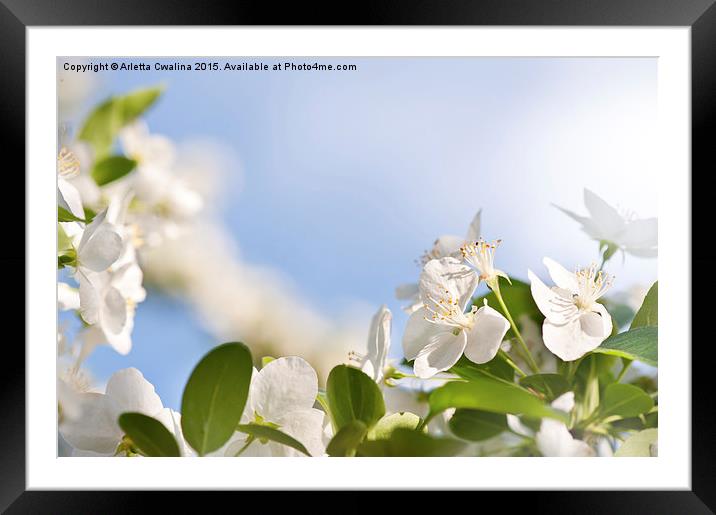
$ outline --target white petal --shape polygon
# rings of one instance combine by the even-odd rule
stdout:
[[[269,421],[274,422],[288,411],[312,408],[318,392],[318,381],[316,373],[312,367],[302,358],[293,356],[280,358],[272,361],[258,373],[251,385],[252,402],[256,411],[263,417]]]
[[[485,363],[493,359],[496,355],[500,348],[501,343],[509,327],[509,323],[504,316],[489,306],[484,306],[476,311],[473,328],[467,335],[467,344],[464,351],[466,357],[471,361],[478,364]]]
[[[113,287],[108,287],[105,292],[103,300],[100,309],[100,320],[103,330],[116,334],[120,333],[123,329],[127,321],[128,314],[127,312],[128,308],[127,303],[118,290]]]
[[[63,311],[68,310],[78,310],[80,307],[80,298],[79,291],[65,283],[59,281],[58,286],[58,309]]]
[[[546,319],[543,325],[543,339],[546,347],[554,354],[565,361],[573,361],[599,346],[599,345],[606,337],[591,337],[582,330],[579,318],[573,322],[562,325],[555,325]]]
[[[156,393],[153,385],[144,378],[140,371],[134,368],[127,368],[114,373],[110,378],[107,384],[106,391],[107,396],[111,397],[115,401],[122,412],[139,412],[149,416],[154,416],[160,412],[163,408],[161,400]]]
[[[474,242],[480,239],[481,231],[481,208],[476,214],[470,224],[467,231],[465,240],[469,242]]]
[[[575,402],[574,399],[574,392],[566,392],[557,398],[551,403],[551,407],[557,409],[566,413],[570,413],[574,407]]]
[[[428,298],[437,299],[444,298],[447,290],[452,297],[457,298],[459,306],[464,309],[470,301],[479,281],[478,277],[471,268],[452,257],[446,257],[429,261],[424,267],[420,276],[419,285],[421,297],[424,303]]]
[[[535,440],[538,448],[542,455],[546,457],[585,457],[594,456],[594,450],[584,442],[573,438],[566,426],[562,423],[555,420],[547,419],[543,419],[540,429],[536,435]]]
[[[325,451],[325,447],[323,443],[323,431],[324,413],[317,409],[312,408],[285,412],[278,422],[280,430],[291,436],[303,444],[312,456],[319,456],[323,455]],[[306,456],[294,449],[278,443],[272,442],[272,456]]]
[[[123,244],[121,236],[115,227],[110,224],[105,222],[106,210],[96,216],[92,223],[86,227],[77,249],[78,259],[79,265],[97,272],[104,271],[113,263],[118,259],[123,249]]]
[[[58,205],[59,205],[77,217],[81,219],[85,218],[81,197],[79,191],[65,179],[58,177]]]
[[[97,324],[100,319],[100,311],[102,299],[100,289],[102,285],[97,283],[102,279],[91,272],[86,272],[78,268],[75,278],[79,284],[80,309],[81,315],[85,322],[89,324]]]
[[[376,381],[380,381],[384,370],[391,341],[391,333],[392,313],[384,304],[374,316],[371,323],[368,340],[367,357],[364,364],[370,365],[371,373],[369,373]]]
[[[551,323],[559,325],[567,323],[571,321],[576,317],[578,310],[576,306],[572,303],[572,299],[567,296],[565,290],[557,290],[548,288],[530,269],[527,274],[531,284],[531,292],[534,300],[540,310]]]
[[[658,245],[658,225],[657,218],[650,218],[648,219],[635,220],[627,224],[622,233],[619,243],[626,247],[649,249]]]
[[[465,243],[464,239],[458,236],[450,235],[445,235],[439,237],[434,243],[433,247],[430,254],[433,258],[439,259],[445,257],[452,256],[458,253],[461,246]]]
[[[434,333],[441,330],[437,325],[426,320],[427,311],[423,308],[420,308],[412,313],[408,319],[403,335],[402,344],[403,352],[406,359],[410,361],[415,359],[420,351],[428,344],[429,340]]]
[[[428,343],[418,354],[414,362],[414,369],[415,375],[423,379],[432,377],[438,372],[446,370],[450,368],[458,361],[464,350],[466,345],[466,338],[465,331],[461,331],[457,336],[451,330],[447,329],[437,333],[433,334]]]
[[[64,439],[74,448],[104,454],[114,452],[123,434],[117,423],[117,418],[121,412],[113,400],[105,395],[97,393],[86,393],[81,395],[80,404],[80,416],[75,419],[71,419],[63,423],[60,430]]]
[[[624,229],[625,221],[618,211],[603,200],[591,191],[585,188],[584,191],[584,199],[585,205],[591,216],[594,223],[601,232],[601,238],[611,241],[614,241],[619,233]]]
[[[558,287],[573,293],[579,292],[579,285],[575,274],[571,272],[555,261],[545,256],[543,263],[547,268],[551,278]]]

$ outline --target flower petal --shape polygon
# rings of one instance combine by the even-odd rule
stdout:
[[[373,317],[369,333],[366,359],[363,365],[369,365],[371,373],[368,374],[377,381],[381,381],[391,341],[391,333],[392,313],[384,304]]]
[[[121,236],[115,227],[109,223],[105,223],[106,210],[95,217],[95,218],[85,229],[77,249],[77,257],[80,266],[84,267],[96,272],[104,271],[119,258],[123,249],[123,244]]]
[[[145,379],[141,372],[135,368],[127,368],[115,372],[110,378],[107,384],[106,390],[106,394],[114,400],[122,412],[132,411],[142,413],[149,416],[156,416],[163,408],[161,400],[156,393],[153,385]]]
[[[535,437],[535,441],[539,450],[544,457],[587,457],[594,456],[594,450],[584,442],[573,438],[571,434],[565,425],[559,421],[548,419],[543,419],[540,429]]]
[[[504,316],[489,306],[484,306],[476,311],[473,328],[467,335],[467,343],[464,352],[466,357],[471,361],[478,364],[485,363],[493,359],[496,355],[500,348],[501,343],[509,327],[509,323]]]
[[[305,360],[299,357],[283,357],[270,362],[256,375],[251,384],[252,403],[256,412],[270,422],[276,422],[285,412],[303,408],[312,408],[318,392],[318,379],[315,371]]]
[[[85,393],[80,396],[80,416],[76,418],[67,420],[63,423],[60,429],[62,436],[72,447],[86,451],[105,454],[113,452],[120,441],[123,433],[116,422],[121,411],[111,397],[97,393]]]
[[[437,373],[451,368],[458,361],[464,350],[466,345],[466,338],[465,331],[461,331],[456,336],[450,329],[446,329],[432,335],[428,343],[419,353],[414,362],[414,371],[416,376],[423,379],[432,377]]]
[[[650,218],[635,220],[627,223],[621,236],[619,243],[626,247],[648,249],[657,246],[658,242],[658,223],[657,218]]]
[[[420,276],[419,285],[421,297],[424,303],[430,298],[435,299],[445,298],[447,291],[450,296],[458,299],[459,307],[464,310],[471,298],[479,282],[479,278],[472,269],[455,258],[446,257],[444,258],[431,260],[424,267]]]
[[[585,188],[584,191],[584,199],[585,205],[591,216],[593,222],[601,233],[600,238],[610,241],[615,241],[620,232],[625,228],[625,221],[615,208],[611,206],[593,192]]]
[[[57,185],[58,189],[58,205],[68,211],[75,216],[81,219],[85,218],[81,197],[79,192],[71,183],[59,176]]]
[[[430,338],[435,332],[440,330],[436,324],[426,321],[427,311],[423,306],[411,314],[407,321],[402,340],[402,347],[405,358],[410,361],[415,359],[419,353],[428,343]]]
[[[314,408],[296,410],[287,412],[277,421],[280,430],[291,436],[303,444],[312,456],[320,456],[325,453],[325,449],[323,437],[323,432],[324,412]],[[294,449],[278,443],[272,442],[271,444],[273,456],[306,456]]]
[[[476,214],[470,224],[467,231],[465,241],[470,242],[474,242],[479,240],[481,233],[481,208]]]
[[[556,398],[551,404],[551,408],[557,409],[566,413],[570,413],[574,407],[575,402],[574,399],[574,392],[569,391],[563,394]]]
[[[429,255],[437,260],[444,257],[453,256],[459,252],[460,248],[464,243],[464,239],[458,236],[452,235],[443,235],[436,239]]]
[[[561,325],[554,325],[547,318],[543,325],[543,339],[546,347],[554,354],[565,361],[573,361],[599,346],[599,345],[606,337],[593,337],[584,332],[579,319],[569,323]]]
[[[531,292],[534,300],[540,310],[551,323],[558,325],[568,323],[575,319],[578,312],[577,307],[573,304],[572,299],[567,296],[568,292],[558,289],[551,289],[544,284],[530,269],[527,274],[531,284]]]
[[[547,257],[543,257],[543,263],[547,268],[551,278],[558,287],[573,293],[579,292],[579,285],[575,274],[571,272],[555,261]]]

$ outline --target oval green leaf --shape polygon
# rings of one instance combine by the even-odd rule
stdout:
[[[449,427],[454,435],[465,440],[474,441],[482,441],[493,437],[503,432],[508,428],[506,415],[479,410],[465,409],[458,409],[449,421]]]
[[[310,454],[303,444],[291,436],[275,428],[264,425],[249,423],[251,424],[240,424],[235,428],[239,431],[250,435],[257,439],[269,440],[292,448],[308,456],[312,456]]]
[[[220,448],[232,435],[242,415],[248,395],[252,371],[252,361],[250,351],[243,343],[226,343],[211,350],[195,367],[184,389],[182,400],[182,416],[181,423],[185,439],[201,456]]]
[[[632,360],[636,360],[652,366],[658,366],[658,328],[653,326],[642,326],[616,335],[608,338],[598,347],[593,352],[616,356]]]
[[[650,326],[658,326],[658,281],[656,281],[649,290],[640,308],[637,312],[631,324],[631,329]]]
[[[357,455],[368,457],[431,457],[454,456],[461,452],[465,448],[465,443],[453,439],[432,437],[421,432],[398,427],[391,435],[389,439],[373,440],[366,440],[359,446]]]
[[[120,427],[131,440],[136,447],[144,456],[151,457],[180,457],[180,452],[177,443],[174,437],[162,423],[155,419],[141,413],[129,412],[120,415],[118,421]]]
[[[606,387],[600,408],[602,417],[614,416],[615,415],[623,417],[634,417],[647,412],[652,409],[654,403],[650,396],[638,387],[629,384],[613,383]]]
[[[137,164],[135,160],[127,158],[123,156],[115,155],[106,157],[97,161],[92,170],[91,175],[97,185],[102,186],[119,179],[131,172],[135,168]]]
[[[326,390],[330,412],[338,431],[347,424],[355,420],[363,422],[368,428],[372,428],[385,414],[385,406],[382,394],[376,383],[367,375],[356,368],[345,365],[338,365],[332,369],[328,377]]]
[[[429,397],[430,412],[428,419],[449,408],[468,408],[506,414],[520,414],[540,418],[544,417],[553,418],[564,421],[565,415],[544,404],[534,395],[519,387],[510,385],[489,378],[478,377],[466,382],[452,381],[434,390]]]
[[[369,434],[369,438],[374,439],[385,439],[389,438],[393,431],[399,428],[412,429],[412,430],[417,429],[420,423],[420,417],[410,412],[402,412],[385,416],[381,418]]]
[[[330,441],[326,449],[328,455],[334,457],[350,457],[354,456],[357,448],[366,436],[368,430],[365,424],[358,420],[354,420],[341,428]]]
[[[121,128],[130,123],[143,114],[159,97],[164,89],[160,87],[153,87],[134,91],[126,95],[111,97],[103,102],[92,111],[83,125],[79,133],[79,139],[90,143],[98,156],[104,155],[111,146],[117,134]]]

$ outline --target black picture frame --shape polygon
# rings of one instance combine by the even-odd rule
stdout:
[[[705,180],[714,168],[714,143],[712,139],[716,118],[716,0],[418,0],[411,2],[365,0],[356,4],[304,2],[275,5],[268,1],[124,0],[101,2],[95,0],[0,0],[0,112],[2,116],[5,174],[13,176],[24,192],[23,175],[9,170],[25,169],[25,102],[26,26],[98,25],[388,25],[687,26],[691,28],[692,120],[692,235],[710,237],[710,192]],[[548,513],[712,513],[716,508],[716,454],[713,449],[716,430],[712,391],[710,351],[714,344],[709,338],[697,338],[696,327],[692,327],[692,491],[636,491],[546,492],[510,493],[510,508],[524,504]],[[4,342],[5,367],[0,375],[0,509],[13,513],[109,513],[131,511],[144,507],[154,494],[121,492],[25,491],[25,353],[16,340]],[[13,221],[18,232],[12,252],[0,252],[0,263],[5,271],[5,286],[15,292],[24,291],[18,270],[25,269],[24,245],[25,229]],[[704,244],[690,248],[694,270],[708,270],[716,261],[716,252]],[[161,500],[165,510],[173,503],[188,512],[198,495],[175,492]],[[700,290],[692,286],[692,318],[708,320],[711,305],[696,298]],[[3,314],[16,313],[21,303],[2,295]],[[493,494],[479,493],[482,507]],[[223,493],[223,497],[247,493]],[[682,342],[686,351],[690,342]]]

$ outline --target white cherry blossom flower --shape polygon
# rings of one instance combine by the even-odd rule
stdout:
[[[491,243],[487,242],[481,238],[477,240],[468,241],[460,247],[460,252],[464,261],[472,267],[477,272],[479,279],[485,281],[491,289],[495,289],[496,283],[499,277],[505,277],[509,282],[509,278],[505,272],[494,267],[494,254],[501,241],[501,239]]]
[[[551,259],[545,257],[543,261],[556,285],[550,289],[530,270],[528,270],[532,295],[538,307],[546,318],[543,324],[543,340],[547,348],[564,361],[573,361],[599,346],[612,332],[612,319],[605,307],[596,301],[611,287],[613,278],[602,272],[597,270],[595,265],[579,270],[573,274]]]
[[[494,358],[509,327],[508,321],[499,313],[488,305],[465,312],[479,281],[478,276],[470,268],[451,256],[437,260],[431,260],[426,264],[420,277],[420,296],[424,306],[413,313],[408,320],[402,343],[406,359],[414,361],[414,373],[421,378],[428,378],[453,366],[464,352],[466,357],[476,363],[485,363]]]
[[[582,230],[591,238],[598,241],[605,241],[613,244],[624,252],[640,257],[656,257],[658,253],[658,227],[657,218],[638,219],[633,213],[622,214],[594,193],[584,188],[584,200],[589,216],[583,216],[558,206],[556,207],[573,219],[582,224]]]
[[[372,318],[368,339],[367,350],[367,355],[360,355],[354,352],[350,354],[351,360],[357,360],[360,369],[380,384],[385,376],[385,372],[389,368],[388,361],[388,356],[391,340],[392,312],[383,304]]]
[[[318,381],[316,373],[306,361],[299,357],[283,357],[272,361],[259,371],[252,375],[249,397],[240,422],[244,424],[252,422],[271,426],[291,436],[304,445],[312,456],[321,456],[325,453],[324,432],[324,412],[313,407],[318,393]],[[263,442],[257,439],[252,441],[248,435],[236,432],[229,443],[224,449],[224,456],[305,456],[297,450],[272,441]]]
[[[60,428],[63,438],[76,450],[75,455],[94,456],[109,456],[126,452],[122,447],[124,433],[118,425],[118,416],[125,412],[138,412],[156,418],[173,432],[174,426],[152,384],[148,382],[136,368],[127,368],[114,373],[109,380],[104,394],[92,392],[79,394],[79,416],[66,421]]]
[[[543,456],[548,457],[590,457],[595,455],[595,451],[586,443],[573,437],[564,423],[550,418],[544,418],[541,423],[540,429],[535,436],[535,441],[538,449]],[[567,392],[553,401],[551,405],[554,408],[569,414],[574,406],[574,392]]]
[[[481,224],[481,208],[475,215],[468,228],[464,238],[456,235],[443,235],[436,239],[430,251],[426,251],[419,261],[423,267],[428,261],[445,257],[451,257],[460,258],[461,254],[461,247],[468,242],[476,241],[480,238]],[[414,283],[402,284],[396,288],[395,295],[398,300],[406,300],[411,302],[403,308],[409,314],[418,309],[421,305],[418,284]]]

